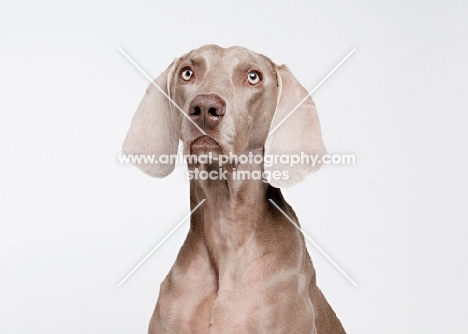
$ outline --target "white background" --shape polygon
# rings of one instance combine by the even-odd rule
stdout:
[[[177,56],[204,44],[241,45],[269,56],[278,63],[286,63],[306,88],[310,90],[354,47],[358,50],[315,94],[326,145],[330,153],[352,153],[357,155],[357,165],[326,167],[299,185],[284,191],[307,233],[359,284],[354,288],[312,245],[308,244],[318,275],[318,283],[349,333],[468,333],[467,241],[468,237],[467,174],[468,7],[465,1],[300,1],[276,2],[261,1],[211,2],[157,1],[27,1],[2,3],[0,10],[0,107],[1,181],[0,200],[0,333],[145,333],[158,295],[159,284],[170,268],[189,228],[186,222],[120,289],[115,285],[189,212],[188,187],[182,166],[166,179],[151,179],[132,166],[120,166],[117,157],[131,118],[149,82],[116,50],[121,46],[154,78]]]

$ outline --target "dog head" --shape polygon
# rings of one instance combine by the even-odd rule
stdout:
[[[148,88],[134,116],[123,146],[123,154],[160,156],[177,154],[179,139],[184,143],[184,154],[204,154],[208,152],[226,155],[241,155],[248,151],[257,151],[271,156],[290,155],[323,155],[325,150],[321,136],[320,126],[314,103],[286,66],[278,66],[266,57],[241,47],[222,48],[214,45],[207,45],[176,59]],[[278,162],[263,166],[266,171],[287,171],[290,178],[270,181],[274,187],[287,187],[295,184],[320,167],[305,163],[292,165]],[[171,173],[175,164],[152,164],[143,162],[136,165],[144,172],[155,177],[164,177]]]

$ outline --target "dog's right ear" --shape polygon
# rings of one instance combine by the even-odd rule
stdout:
[[[170,88],[179,59],[176,59],[171,65],[150,84],[134,115],[122,148],[123,155],[134,155],[138,160],[132,161],[136,166],[145,173],[153,177],[161,178],[167,176],[174,170],[175,164],[174,162],[170,164],[151,163],[152,159],[156,162],[161,155],[172,155],[177,154],[178,144],[178,135],[180,126],[177,121],[177,117],[173,117],[169,97]],[[165,96],[156,86],[162,89],[167,96]]]

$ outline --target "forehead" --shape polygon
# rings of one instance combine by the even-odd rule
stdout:
[[[183,58],[184,63],[188,62],[194,65],[206,66],[208,68],[221,65],[220,69],[227,69],[223,66],[228,66],[233,67],[244,64],[252,66],[258,66],[265,70],[273,69],[273,63],[266,57],[245,48],[236,46],[235,47],[225,48],[213,45],[209,45],[193,50]]]

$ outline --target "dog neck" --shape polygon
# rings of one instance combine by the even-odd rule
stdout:
[[[246,254],[257,250],[251,245],[255,243],[255,232],[265,221],[271,206],[268,200],[271,196],[278,197],[271,193],[278,193],[279,189],[274,188],[258,177],[264,169],[261,165],[251,164],[240,165],[236,172],[226,173],[226,179],[207,180],[192,179],[190,186],[191,206],[192,210],[204,199],[203,203],[191,216],[191,233],[199,238],[206,246],[210,256],[218,272],[222,272],[225,265],[233,262],[234,258],[239,259],[240,253],[244,261],[257,254]],[[244,172],[243,175],[250,175],[250,179],[239,179],[239,172]],[[256,179],[252,179],[252,175],[256,175]]]

